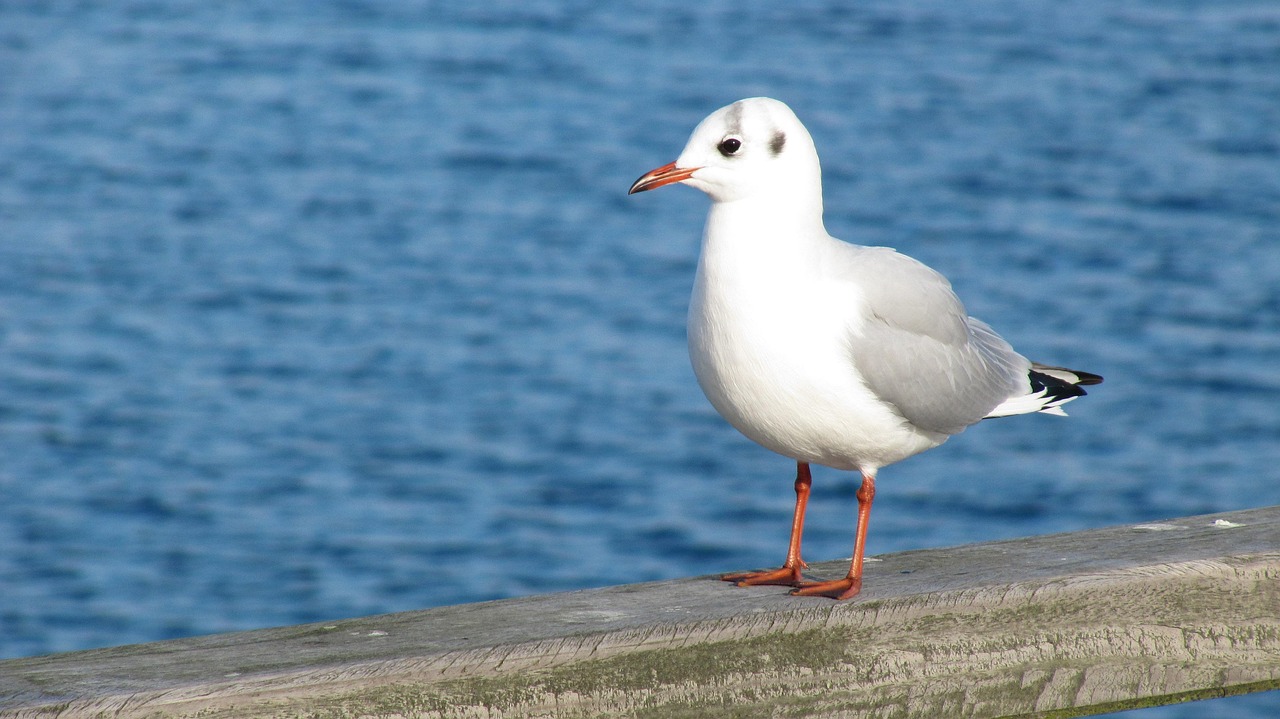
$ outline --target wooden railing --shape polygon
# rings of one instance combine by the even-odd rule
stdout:
[[[863,595],[849,602],[789,597],[782,587],[739,589],[707,577],[605,588],[323,623],[0,661],[0,717],[599,717],[959,717],[1070,716],[1280,688],[1280,506],[1074,533],[885,555],[868,563]],[[842,564],[814,565],[812,574],[839,576]]]

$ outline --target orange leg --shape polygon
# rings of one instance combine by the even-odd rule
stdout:
[[[801,542],[806,508],[812,481],[808,463],[798,462],[795,484],[796,500],[788,552],[785,564],[776,570],[727,574],[722,576],[721,580],[733,582],[739,586],[770,585],[799,586],[802,581],[801,570],[807,566],[801,558]]]
[[[871,508],[875,493],[875,473],[864,471],[862,484],[856,495],[858,500],[857,525],[853,555],[848,575],[843,579],[831,581],[809,582],[800,583],[790,592],[794,595],[830,597],[839,600],[848,599],[857,595],[861,589],[865,543]]]

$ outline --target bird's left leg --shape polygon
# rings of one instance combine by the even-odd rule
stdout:
[[[805,462],[798,462],[795,484],[796,500],[788,552],[786,560],[782,567],[775,570],[727,574],[722,576],[721,580],[733,582],[739,586],[770,585],[799,586],[802,581],[801,570],[807,566],[801,558],[801,542],[806,508],[812,482],[809,464]]]
[[[871,508],[875,493],[875,472],[864,470],[862,483],[856,495],[858,502],[857,525],[854,550],[849,572],[845,578],[839,580],[801,583],[790,593],[794,595],[830,597],[839,600],[852,598],[859,593],[862,583],[863,560],[867,529]]]

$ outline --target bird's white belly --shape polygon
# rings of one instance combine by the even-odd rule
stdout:
[[[848,320],[839,313],[805,311],[838,302],[853,309],[858,298],[850,296],[823,296],[832,290],[818,285],[792,286],[782,293],[726,293],[732,286],[709,290],[700,271],[691,303],[688,325],[689,348],[693,368],[701,388],[717,411],[744,435],[767,448],[794,459],[844,469],[874,470],[943,443],[945,436],[919,430],[871,392],[859,378],[851,360]]]

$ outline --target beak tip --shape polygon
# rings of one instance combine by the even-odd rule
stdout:
[[[676,168],[674,162],[669,164],[649,172],[637,179],[629,189],[627,194],[630,195],[658,188],[670,184],[685,181],[699,168]]]
[[[653,189],[667,183],[661,182],[662,178],[655,177],[655,172],[650,172],[637,179],[629,188],[627,194],[632,195]]]

